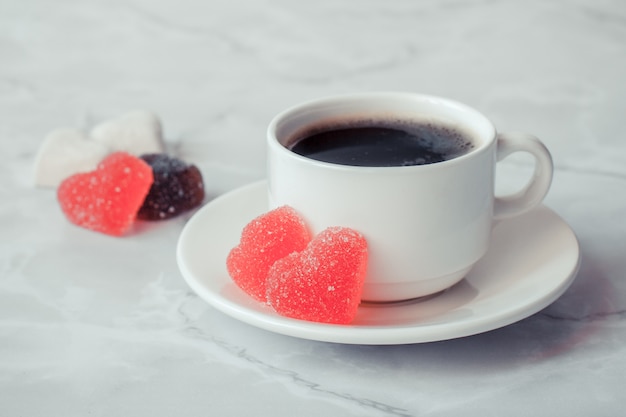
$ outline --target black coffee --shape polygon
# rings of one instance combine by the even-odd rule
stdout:
[[[469,152],[475,146],[468,135],[447,126],[429,123],[413,122],[380,122],[364,121],[340,126],[320,128],[293,140],[290,149],[296,153],[316,160],[343,165],[378,167],[423,165],[449,160]]]

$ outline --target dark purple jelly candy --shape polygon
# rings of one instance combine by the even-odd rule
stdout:
[[[147,154],[139,157],[150,165],[153,171],[154,181],[137,215],[137,219],[148,220],[161,220],[171,218],[200,205],[204,198],[204,186],[201,174],[197,167],[164,154]]]

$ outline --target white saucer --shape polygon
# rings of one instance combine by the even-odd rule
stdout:
[[[440,294],[423,299],[394,304],[362,304],[352,325],[323,324],[292,319],[278,315],[269,307],[252,299],[232,282],[227,272],[225,263],[228,252],[238,243],[242,228],[255,217],[267,211],[266,182],[262,181],[240,188],[211,201],[193,216],[182,231],[177,248],[178,265],[189,286],[213,307],[234,318],[263,329],[282,334],[313,340],[354,344],[398,344],[428,342],[462,337],[495,329],[515,322],[536,313],[556,300],[571,285],[579,266],[580,253],[577,238],[569,226],[551,210],[542,206],[525,215],[501,222],[494,229],[493,242],[489,251],[463,281]]]

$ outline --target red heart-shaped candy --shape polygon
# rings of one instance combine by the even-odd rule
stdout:
[[[111,235],[119,236],[125,233],[131,225],[148,192],[153,181],[153,175],[151,167],[140,159],[124,152],[117,152],[110,155],[100,162],[95,171],[73,175],[64,180],[60,185],[57,191],[57,197],[63,212],[72,223],[85,228]]]
[[[266,287],[267,275],[270,268],[276,261],[292,253],[303,250],[311,240],[310,233],[303,220],[294,209],[288,206],[282,206],[257,217],[245,226],[242,232],[239,245],[232,249],[227,258],[227,268],[230,276],[237,285],[256,300],[266,303]]]
[[[331,227],[318,234],[302,252],[293,253],[275,262],[269,271],[267,281],[267,300],[277,313],[288,317],[311,321],[340,324],[348,324],[355,318],[360,301],[367,268],[368,251],[366,239],[359,233],[352,229],[343,227]]]

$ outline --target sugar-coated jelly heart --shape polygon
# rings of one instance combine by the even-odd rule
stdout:
[[[152,170],[148,164],[139,158],[124,152],[117,152],[111,154],[100,162],[95,170],[90,172],[75,174],[62,181],[57,190],[57,197],[62,210],[70,222],[82,227],[103,233],[118,236],[122,235],[129,229],[153,182],[153,175]]]
[[[197,167],[165,154],[149,154],[139,157],[152,167],[154,177],[154,181],[136,217],[143,220],[162,220],[171,218],[199,206],[202,202],[205,195],[203,178]]]
[[[354,320],[361,300],[361,295],[367,269],[368,252],[366,239],[359,233],[347,227],[329,227],[316,236],[303,251],[293,253],[275,262],[268,272],[267,284],[267,300],[277,313],[293,318],[318,322],[338,324],[348,324]]]
[[[304,221],[294,209],[288,206],[282,206],[259,216],[246,225],[242,232],[239,245],[232,249],[227,258],[227,268],[230,276],[237,285],[257,301],[266,302],[266,282],[269,269],[276,261],[292,253],[303,250],[312,238]]]

